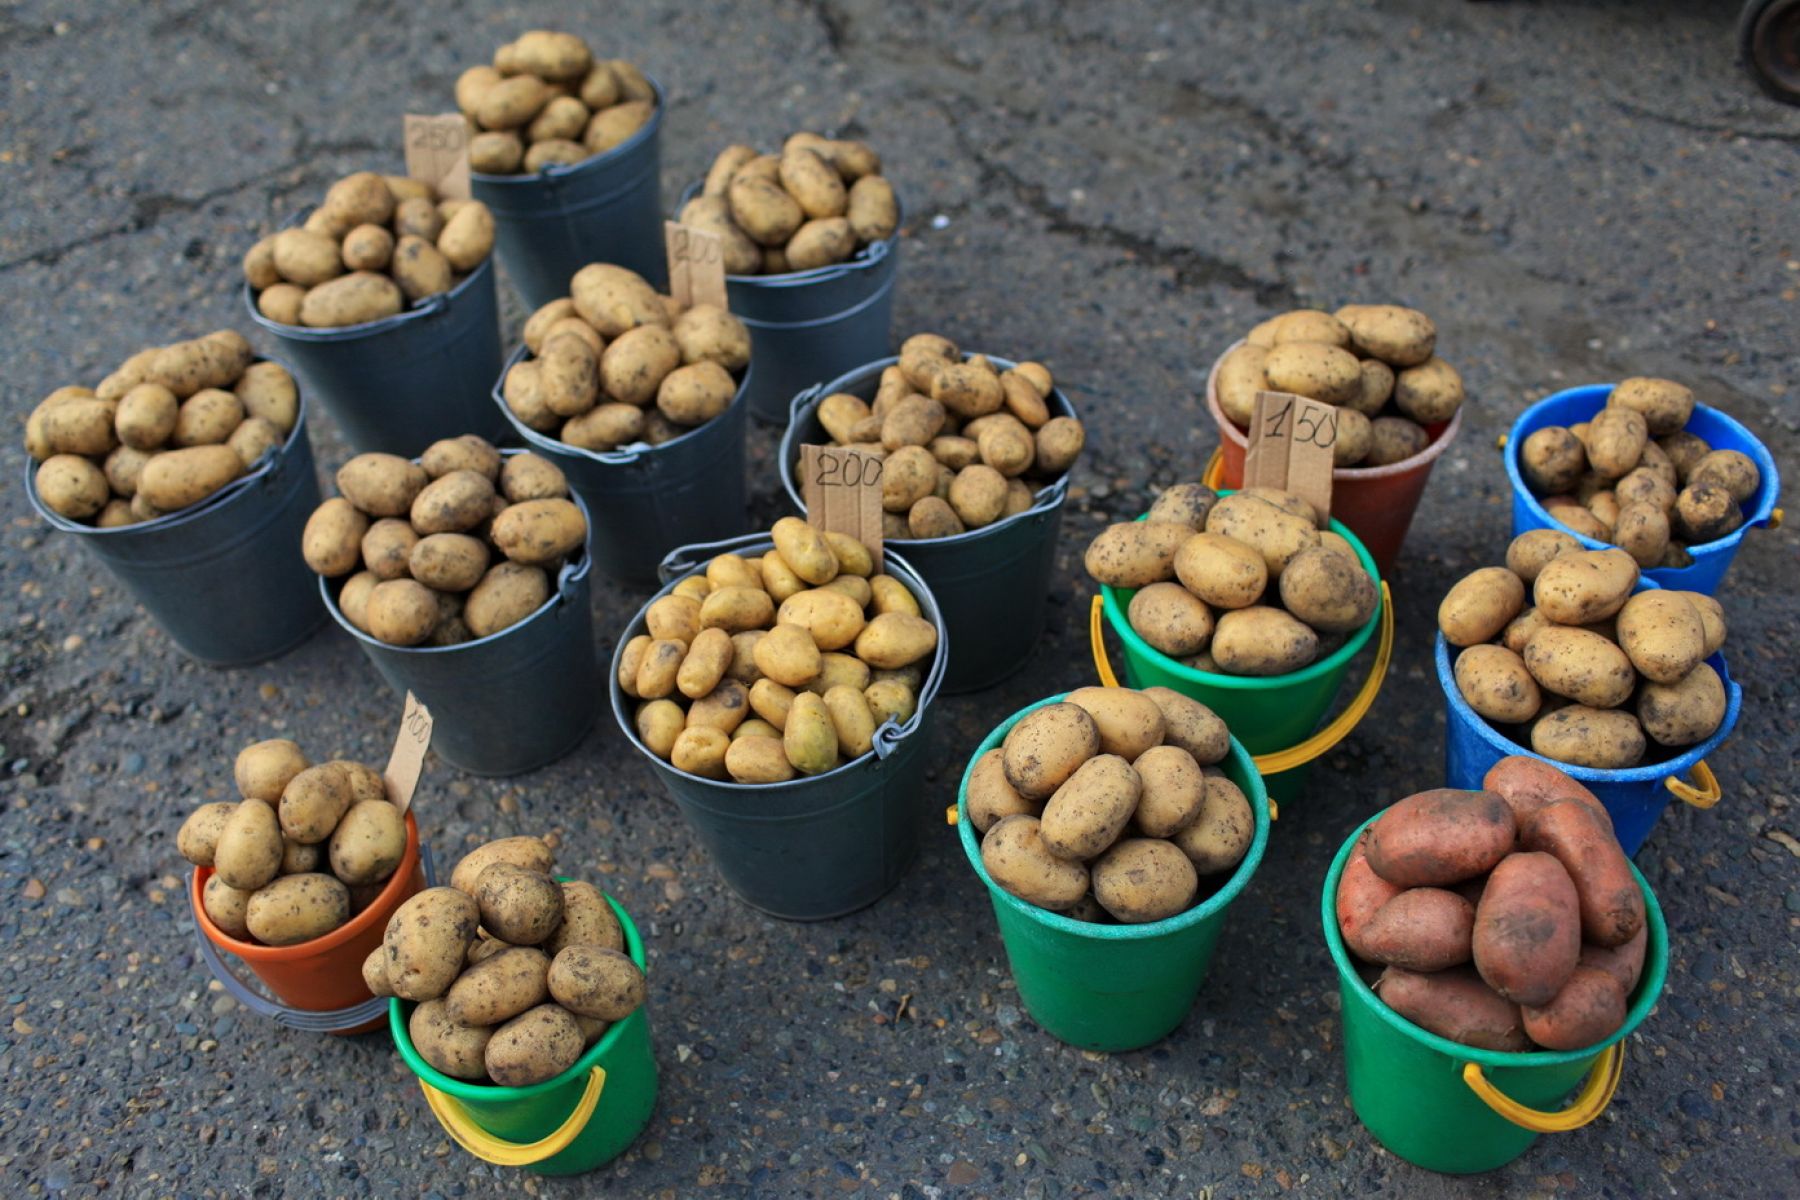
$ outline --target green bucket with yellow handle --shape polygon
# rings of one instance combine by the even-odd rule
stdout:
[[[1179,1026],[1193,1006],[1206,977],[1229,906],[1244,890],[1261,862],[1268,838],[1269,810],[1260,779],[1246,750],[1234,739],[1221,769],[1246,794],[1256,821],[1252,843],[1232,874],[1207,898],[1186,911],[1158,922],[1106,925],[1081,921],[1028,903],[995,884],[982,862],[978,833],[966,818],[968,780],[978,759],[1001,744],[1014,725],[1032,711],[1065,699],[1059,694],[1022,709],[993,730],[972,755],[960,786],[957,805],[946,813],[974,870],[988,889],[1004,947],[1023,1006],[1040,1028],[1070,1045],[1090,1050],[1116,1052],[1140,1048],[1162,1039]]]
[[[448,1137],[483,1162],[501,1166],[524,1167],[542,1175],[571,1175],[595,1169],[623,1153],[647,1127],[655,1105],[659,1080],[652,1051],[646,1005],[614,1025],[565,1073],[528,1087],[505,1087],[450,1078],[426,1063],[411,1042],[407,1024],[413,1004],[395,998],[388,1009],[391,1034],[404,1062],[418,1076],[426,1101]],[[641,937],[625,910],[608,895],[607,900],[621,924],[628,954],[640,969],[648,970]]]
[[[1598,1119],[1621,1083],[1625,1040],[1649,1014],[1664,988],[1668,955],[1668,931],[1656,899],[1640,873],[1632,869],[1645,896],[1648,933],[1644,965],[1622,1027],[1604,1041],[1577,1051],[1512,1053],[1478,1049],[1442,1038],[1403,1018],[1384,1003],[1362,979],[1340,935],[1334,907],[1339,878],[1357,840],[1379,812],[1356,830],[1339,850],[1323,886],[1322,916],[1326,940],[1338,973],[1346,1073],[1352,1108],[1383,1147],[1413,1164],[1443,1173],[1468,1174],[1497,1169],[1525,1153],[1541,1134],[1574,1131]],[[1554,1108],[1579,1087],[1579,1093],[1567,1108]]]
[[[1127,687],[1168,687],[1210,707],[1254,758],[1275,810],[1303,794],[1311,763],[1337,745],[1366,715],[1378,695],[1391,662],[1394,628],[1391,594],[1366,547],[1345,527],[1334,519],[1329,526],[1350,544],[1380,591],[1376,611],[1332,653],[1295,672],[1277,676],[1242,676],[1203,671],[1186,665],[1152,647],[1129,624],[1128,607],[1137,590],[1102,585],[1090,611],[1090,642],[1097,674],[1103,686],[1120,686],[1105,648],[1104,627],[1109,624],[1123,646]],[[1370,670],[1356,696],[1340,715],[1322,729],[1316,728],[1341,688],[1351,662],[1380,629],[1380,636]]]

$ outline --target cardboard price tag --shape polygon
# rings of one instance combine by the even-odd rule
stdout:
[[[406,114],[404,118],[404,139],[406,167],[409,176],[431,184],[444,199],[467,199],[471,197],[471,181],[468,149],[469,135],[468,122],[459,112],[435,115]]]
[[[433,721],[430,711],[409,691],[406,695],[401,724],[389,760],[383,773],[390,801],[403,812],[408,809],[421,776],[425,757],[433,731]]]
[[[883,556],[882,458],[858,450],[832,446],[802,445],[801,468],[802,494],[808,513],[808,522],[815,528],[843,533],[863,543],[870,550],[877,573],[882,570]]]
[[[1308,501],[1326,519],[1330,514],[1334,452],[1338,429],[1338,412],[1334,407],[1312,399],[1286,393],[1258,391],[1254,405],[1244,471],[1244,486],[1268,487],[1295,493]]]
[[[728,309],[722,241],[717,235],[670,221],[665,221],[665,237],[671,295],[684,307],[705,303]]]

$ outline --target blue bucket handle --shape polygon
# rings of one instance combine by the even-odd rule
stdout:
[[[235,1000],[249,1010],[284,1027],[307,1033],[334,1034],[346,1032],[382,1018],[389,1008],[389,1000],[378,996],[343,1009],[320,1011],[295,1009],[267,998],[252,988],[235,974],[195,920],[194,935],[200,957],[214,977]],[[435,864],[429,847],[421,839],[420,856],[427,887],[436,887]]]

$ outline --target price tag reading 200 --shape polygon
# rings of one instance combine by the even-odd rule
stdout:
[[[883,459],[850,448],[803,445],[800,468],[803,498],[807,508],[808,522],[818,529],[843,533],[863,543],[870,551],[878,571],[881,567],[883,520],[882,491]]]

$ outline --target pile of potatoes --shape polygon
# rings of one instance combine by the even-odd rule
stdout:
[[[550,163],[576,164],[619,147],[651,121],[656,109],[656,91],[638,67],[625,60],[597,60],[586,41],[575,34],[533,29],[496,49],[491,65],[477,65],[462,72],[455,84],[455,103],[470,124],[469,158],[472,171],[493,175],[534,174]]]
[[[1316,310],[1294,310],[1260,323],[1219,362],[1214,383],[1220,410],[1242,430],[1250,425],[1257,391],[1267,390],[1301,395],[1335,406],[1337,419],[1333,456],[1336,467],[1375,467],[1399,462],[1423,451],[1432,440],[1427,428],[1450,421],[1465,400],[1464,386],[1457,369],[1435,355],[1436,329],[1428,315],[1398,305],[1347,305],[1334,314]]]
[[[1685,567],[1693,562],[1687,546],[1713,542],[1736,531],[1745,519],[1742,505],[1754,497],[1761,484],[1760,471],[1752,458],[1736,450],[1717,450],[1684,428],[1694,408],[1693,391],[1678,382],[1637,376],[1617,384],[1604,406],[1589,422],[1535,429],[1520,446],[1519,463],[1524,480],[1555,521],[1581,535],[1620,547],[1642,567]]]
[[[1482,791],[1438,789],[1410,796],[1388,809],[1358,840],[1340,878],[1334,902],[1343,941],[1359,958],[1385,967],[1372,987],[1402,1017],[1452,1041],[1496,1051],[1578,1050],[1598,1043],[1620,1029],[1643,966],[1648,938],[1645,899],[1603,807],[1590,791],[1543,761],[1516,755],[1499,761],[1485,777]]]
[[[299,419],[299,394],[293,377],[277,362],[255,361],[252,346],[236,331],[221,330],[197,339],[138,351],[94,387],[60,386],[34,408],[26,423],[25,446],[38,465],[34,483],[45,506],[63,517],[108,528],[138,524],[200,503],[244,475],[265,455],[281,447]]]
[[[911,719],[940,634],[902,581],[875,570],[869,548],[848,535],[815,529],[796,517],[778,520],[772,530],[773,549],[755,558],[721,554],[646,609],[647,632],[630,638],[619,659],[618,685],[626,695],[639,701],[633,722],[643,746],[678,769],[706,778],[748,784],[778,783],[828,772],[871,751],[876,730],[890,720],[901,725]]]
[[[1096,536],[1084,555],[1088,574],[1103,585],[1134,590],[1126,613],[1132,629],[1156,650],[1197,670],[1230,675],[1267,676],[1288,674],[1309,665],[1371,619],[1380,600],[1376,586],[1349,542],[1333,531],[1319,529],[1318,514],[1305,498],[1275,489],[1249,488],[1221,497],[1201,484],[1178,484],[1163,491],[1144,520],[1111,525]]]
[[[408,177],[359,172],[337,180],[301,226],[284,229],[258,240],[242,259],[245,278],[255,292],[258,311],[269,320],[284,325],[329,328],[351,326],[384,319],[429,296],[450,291],[489,256],[495,241],[495,221],[485,203],[466,199],[439,199],[432,185]]]
[[[1438,625],[1454,656],[1455,685],[1472,709],[1545,757],[1578,766],[1605,769],[1631,768],[1643,762],[1651,746],[1675,749],[1706,741],[1723,721],[1727,703],[1723,682],[1706,659],[1720,649],[1727,635],[1723,611],[1717,600],[1699,593],[1668,590],[1633,591],[1639,580],[1639,566],[1620,548],[1590,552],[1566,532],[1544,529],[1524,532],[1507,547],[1506,566],[1477,569],[1453,586],[1439,606]]]
[[[722,415],[733,402],[750,359],[751,343],[747,327],[729,311],[711,304],[683,308],[626,267],[593,263],[573,275],[570,296],[553,300],[533,313],[524,326],[523,339],[532,356],[513,364],[503,381],[502,394],[512,414],[527,427],[583,449],[602,451],[640,442],[659,445]]]
[[[951,340],[935,334],[917,334],[904,342],[897,364],[884,369],[872,404],[848,393],[833,393],[819,401],[818,420],[835,443],[883,458],[884,539],[909,540],[954,536],[1029,510],[1038,492],[1071,469],[1085,445],[1085,429],[1077,418],[1052,414],[1048,401],[1055,384],[1049,371],[1036,361],[1001,370],[982,354],[964,355]]]
[[[339,496],[324,501],[307,520],[301,544],[306,563],[328,579],[348,576],[336,596],[339,609],[355,628],[397,646],[451,646],[497,633],[529,617],[553,595],[559,566],[586,546],[587,524],[559,468],[531,452],[502,453],[477,435],[434,442],[416,463],[384,452],[352,457],[336,474]]]
[[[864,247],[891,237],[898,226],[899,208],[893,187],[881,173],[881,158],[863,141],[830,139],[805,131],[788,137],[780,154],[760,154],[754,147],[738,144],[727,147],[713,162],[700,193],[681,208],[680,223],[719,236],[728,275],[773,275],[814,269],[849,260]]]
[[[247,746],[235,759],[234,776],[242,801],[201,804],[184,821],[177,836],[178,852],[195,866],[213,868],[202,891],[203,908],[214,925],[234,938],[275,946],[294,945],[321,937],[346,923],[378,897],[405,856],[408,838],[404,815],[391,801],[382,774],[370,766],[341,759],[312,765],[295,742],[273,738]]]
[[[373,994],[416,1002],[407,1026],[414,1048],[432,1067],[453,1078],[520,1088],[565,1073],[614,1023],[626,1019],[647,1000],[646,976],[627,952],[622,927],[604,895],[590,883],[554,879],[554,855],[541,839],[521,836],[492,841],[466,855],[452,873],[450,886],[425,889],[408,900],[390,917],[382,944],[363,962],[363,979]]]
[[[1146,923],[1165,919],[1188,909],[1198,897],[1202,876],[1228,878],[1253,842],[1256,822],[1247,797],[1216,765],[1229,753],[1230,735],[1223,721],[1206,706],[1168,688],[1131,689],[1086,687],[1024,716],[1008,733],[1001,746],[978,757],[970,773],[966,793],[966,814],[981,837],[982,863],[996,884],[1024,901],[1075,919],[1099,923]]]

